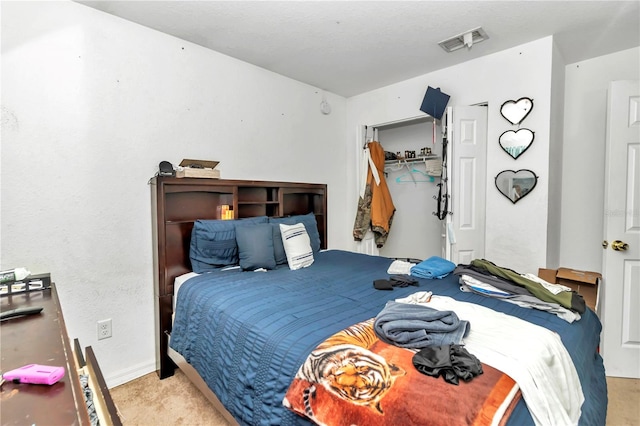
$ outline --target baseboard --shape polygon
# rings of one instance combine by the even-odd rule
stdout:
[[[154,358],[153,360],[128,367],[128,368],[117,371],[112,374],[105,376],[105,380],[109,389],[136,379],[152,372],[156,371],[156,363]]]

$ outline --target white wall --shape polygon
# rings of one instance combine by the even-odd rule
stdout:
[[[219,159],[222,178],[298,181],[328,183],[329,200],[329,245],[336,248],[342,219],[353,225],[353,217],[344,218],[346,178],[345,128],[346,100],[327,92],[333,113],[325,117],[319,109],[323,91],[73,2],[48,2],[2,2],[2,90],[1,225],[0,268],[26,267],[34,273],[50,272],[60,294],[69,334],[94,347],[110,387],[155,370],[150,190],[147,184],[162,159],[177,163],[184,158]],[[107,318],[113,319],[113,338],[97,341],[96,321]]]
[[[351,144],[350,161],[355,167],[358,150],[356,136],[357,125],[382,123],[420,115],[419,108],[428,86],[437,87],[451,96],[448,106],[488,103],[488,152],[486,185],[487,190],[486,239],[485,257],[500,265],[509,267],[522,272],[537,272],[538,267],[546,265],[547,247],[547,202],[549,195],[549,149],[551,98],[552,55],[553,41],[551,36],[536,41],[372,91],[347,99],[347,143]],[[535,131],[535,141],[525,154],[515,160],[503,151],[498,144],[499,135],[504,131],[517,129],[500,115],[500,107],[506,100],[516,100],[524,96],[534,99],[534,108],[521,126]],[[495,187],[494,178],[503,169],[532,169],[540,177],[534,191],[515,205],[499,193]],[[347,204],[350,217],[355,214],[357,194],[352,190],[348,195]],[[355,183],[355,173],[349,173],[349,180]],[[410,206],[395,206],[399,209],[410,209]],[[465,54],[463,49],[452,54]],[[413,220],[421,220],[418,212]]]
[[[638,47],[572,64],[566,66],[565,108],[564,112],[565,124],[564,129],[562,219],[560,265],[572,268],[602,272],[603,215],[607,213],[604,205],[605,151],[606,128],[607,94],[609,82],[617,80],[638,80],[640,76],[640,47]]]

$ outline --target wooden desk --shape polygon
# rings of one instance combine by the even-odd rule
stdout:
[[[61,380],[53,385],[16,384],[8,381],[3,384],[0,394],[1,425],[89,425],[90,421],[59,302],[54,284],[51,289],[27,293],[0,297],[0,306],[2,311],[28,306],[41,306],[44,310],[39,314],[10,319],[0,322],[0,368],[4,372],[32,363],[65,367],[65,375]]]

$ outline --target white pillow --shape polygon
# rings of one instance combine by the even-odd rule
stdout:
[[[313,254],[310,243],[310,239],[307,233],[305,226],[301,222],[293,225],[279,224],[281,232],[283,244],[287,258],[288,265],[291,270],[294,270],[310,266],[314,261]]]

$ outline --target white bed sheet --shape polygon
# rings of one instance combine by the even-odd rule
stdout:
[[[417,292],[408,297],[395,300],[397,302],[419,304],[439,310],[450,310],[456,313],[461,320],[469,321],[472,326],[464,341],[465,348],[485,363],[507,374],[517,382],[534,420],[537,425],[577,425],[581,415],[581,407],[584,401],[581,384],[573,362],[558,334],[529,322],[495,311],[480,305],[458,301],[450,297],[433,295],[429,292]]]
[[[174,283],[174,290],[173,295],[174,293],[173,302],[173,315],[175,315],[176,304],[179,290],[182,285],[183,284],[189,279],[193,277],[197,276],[200,274],[194,272],[190,272],[179,276],[175,278]]]

